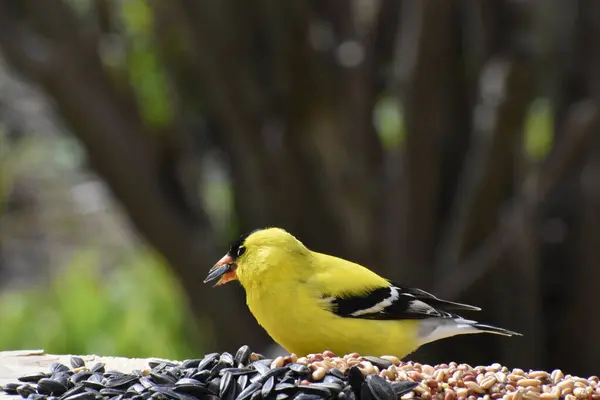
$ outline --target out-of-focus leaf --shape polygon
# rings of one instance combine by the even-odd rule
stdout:
[[[546,99],[537,99],[532,104],[529,110],[526,122],[525,131],[525,142],[524,144],[526,152],[532,159],[537,160],[543,159],[552,147],[553,139],[553,125],[554,123],[550,105]]]

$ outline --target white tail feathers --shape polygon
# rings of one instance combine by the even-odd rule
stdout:
[[[444,318],[434,318],[421,321],[419,336],[421,340],[421,345],[441,339],[453,336],[465,334],[473,334],[486,333],[497,334],[507,336],[521,336],[521,334],[516,332],[493,326],[476,323],[478,321],[468,320],[461,318],[448,319]]]

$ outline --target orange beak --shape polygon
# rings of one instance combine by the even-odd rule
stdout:
[[[238,280],[235,271],[238,268],[233,259],[230,255],[227,254],[222,258],[209,270],[209,274],[204,281],[204,283],[212,282],[218,279],[214,286],[219,286],[234,280]]]

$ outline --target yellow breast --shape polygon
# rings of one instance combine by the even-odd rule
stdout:
[[[339,356],[355,352],[367,355],[394,355],[402,357],[418,348],[417,333],[419,321],[381,321],[339,317],[324,308],[323,303],[306,285],[290,284],[272,285],[268,290],[247,292],[247,305],[259,323],[276,342],[290,352],[302,355],[330,350]]]

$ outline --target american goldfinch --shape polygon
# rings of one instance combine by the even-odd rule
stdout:
[[[232,244],[227,254],[213,266],[204,282],[216,282],[215,287],[237,279],[245,289],[248,307],[258,322],[274,340],[289,352],[303,355],[330,350],[339,355],[356,352],[367,355],[392,355],[403,357],[426,343],[461,334],[490,333],[508,336],[521,335],[515,332],[465,319],[451,312],[460,310],[479,311],[478,307],[442,300],[420,289],[404,287],[390,282],[361,265],[339,258],[311,251],[292,235],[281,228],[266,228],[243,235]]]

